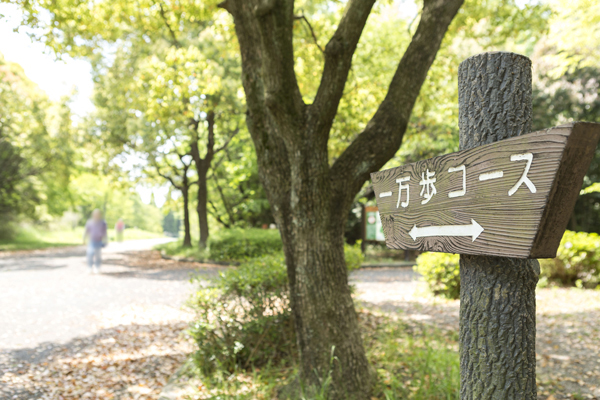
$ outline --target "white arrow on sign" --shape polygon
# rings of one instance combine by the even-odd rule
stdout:
[[[434,226],[430,226],[418,228],[415,224],[409,233],[415,242],[418,237],[450,236],[471,236],[474,242],[477,238],[485,229],[473,219],[471,219],[471,224],[467,225],[456,225]]]

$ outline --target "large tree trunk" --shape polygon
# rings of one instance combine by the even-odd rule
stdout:
[[[290,155],[292,192],[291,202],[282,204],[276,209],[285,211],[287,215],[276,213],[276,218],[282,233],[290,284],[290,293],[300,354],[302,380],[309,389],[308,396],[312,396],[311,390],[326,390],[333,399],[368,399],[372,388],[373,378],[363,345],[357,318],[348,282],[348,275],[344,255],[344,226],[351,202],[341,203],[332,194],[327,152],[315,151],[312,141],[304,139]],[[280,191],[277,197],[286,195],[285,191]],[[329,380],[328,388],[322,387]]]
[[[294,22],[294,0],[226,0],[219,4],[233,15],[242,58],[242,79],[246,96],[248,126],[257,154],[260,176],[283,240],[301,364],[300,373],[305,386],[320,390],[329,381],[327,391],[332,399],[370,399],[373,377],[367,360],[349,287],[343,249],[343,234],[345,221],[354,198],[371,173],[382,167],[396,152],[400,145],[417,96],[446,31],[463,0],[426,0],[417,30],[398,66],[385,99],[364,129],[333,165],[329,164],[328,143],[329,135],[350,69],[354,52],[375,0],[350,0],[335,33],[325,48],[323,72],[320,85],[312,104],[305,104],[294,74],[293,28]]]
[[[293,229],[293,240],[284,240],[287,267],[295,276],[290,291],[300,354],[302,380],[308,389],[306,395],[313,396],[315,390],[326,390],[333,399],[368,399],[371,390],[373,379],[363,346],[357,319],[349,286],[343,246],[343,228],[333,229],[307,223],[300,229]],[[297,217],[303,217],[305,221],[315,220],[313,212],[302,215],[298,212]],[[322,387],[329,380],[329,387]]]
[[[460,297],[460,342],[461,400],[511,399],[533,400],[537,398],[535,372],[536,361],[535,354],[536,315],[535,290],[540,270],[537,260],[462,255],[460,261],[461,290]],[[462,62],[459,69],[459,104],[460,148],[467,149],[530,132],[532,103],[531,62],[527,57],[511,53],[495,52],[476,55]]]

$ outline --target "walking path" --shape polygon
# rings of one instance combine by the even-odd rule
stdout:
[[[156,251],[147,251],[162,240],[147,240],[111,244],[104,253],[104,266],[100,275],[91,275],[86,268],[84,247],[51,250],[31,253],[0,254],[0,399],[155,399],[166,382],[194,348],[188,339],[181,336],[192,316],[180,308],[195,286],[189,280],[190,274],[199,274],[201,278],[212,278],[225,267],[163,260]],[[600,291],[569,289],[539,289],[537,295],[537,347],[539,400],[600,399]],[[374,268],[355,271],[349,280],[355,287],[355,299],[365,306],[394,314],[410,323],[431,325],[444,330],[458,330],[459,302],[430,297],[423,289],[410,268]]]
[[[35,347],[44,342],[64,343],[76,337],[89,335],[98,331],[101,315],[119,312],[124,306],[143,305],[149,307],[170,307],[177,310],[190,292],[189,271],[183,270],[142,273],[122,265],[122,253],[143,250],[165,241],[165,239],[155,239],[110,244],[103,255],[104,261],[101,274],[91,276],[85,262],[85,251],[84,247],[67,249],[62,252],[41,253],[30,257],[0,258],[0,327],[0,349],[17,349]]]
[[[186,341],[178,338],[190,317],[181,307],[195,286],[190,281],[191,274],[200,274],[208,277],[215,276],[221,267],[162,260],[156,251],[147,250],[170,239],[153,239],[110,244],[103,252],[103,263],[101,274],[91,275],[85,262],[85,247],[77,247],[31,252],[18,252],[0,255],[0,399],[14,399],[97,398],[84,395],[96,385],[92,378],[99,379],[97,374],[89,374],[90,365],[100,365],[99,370],[119,377],[111,392],[100,398],[138,398],[140,394],[151,395],[161,388],[144,387],[142,383],[149,379],[163,385],[192,349]],[[52,387],[59,391],[43,394],[38,387]],[[74,381],[65,380],[64,370],[67,366],[71,371],[68,376]],[[135,364],[119,363],[124,360],[137,360]]]

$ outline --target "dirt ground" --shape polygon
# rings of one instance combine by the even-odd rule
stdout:
[[[192,315],[177,306],[151,303],[131,304],[97,313],[98,328],[94,334],[74,338],[64,343],[45,342],[30,348],[0,350],[0,399],[156,399],[169,378],[193,350],[193,345],[184,333]],[[537,361],[538,391],[540,400],[578,399],[600,399],[600,291],[555,288],[537,290]],[[458,330],[459,302],[435,298],[428,294],[411,269],[360,269],[352,275],[351,282],[355,287],[355,298],[363,306],[398,315],[409,323],[433,325],[443,330]],[[222,267],[162,260],[156,251],[135,251],[108,256],[107,261],[121,269],[112,273],[116,276],[156,278],[157,274],[166,280],[180,271],[200,270],[207,278],[216,276]]]
[[[600,291],[571,288],[546,288],[537,290],[537,335],[536,340],[538,396],[539,400],[582,399],[593,399],[600,400]],[[409,270],[366,269],[358,271],[353,277],[352,281],[357,289],[357,297],[365,306],[374,307],[386,312],[399,314],[406,322],[429,323],[443,330],[458,330],[460,301],[451,301],[433,297],[428,294],[416,276]]]
[[[120,247],[105,254],[101,275],[91,275],[82,260],[83,252],[78,248],[22,253],[0,259],[0,395],[0,399],[52,399],[156,399],[169,379],[193,350],[192,342],[183,333],[192,317],[181,306],[194,287],[189,280],[191,274],[201,274],[206,280],[216,276],[221,266],[179,262],[162,259],[157,251],[139,250]]]

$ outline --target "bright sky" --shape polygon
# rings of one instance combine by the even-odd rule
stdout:
[[[20,64],[23,68],[27,77],[37,84],[53,100],[59,100],[62,96],[69,95],[74,91],[77,93],[71,105],[73,113],[82,117],[94,110],[94,106],[90,99],[93,91],[93,83],[91,73],[91,65],[87,61],[64,56],[62,60],[58,60],[44,45],[38,42],[33,42],[27,34],[27,29],[21,27],[18,33],[13,30],[19,26],[22,14],[16,6],[0,3],[0,15],[4,16],[0,21],[0,51],[6,60]],[[160,187],[148,187],[139,185],[136,189],[145,203],[150,203],[152,193],[154,193],[156,204],[160,207],[164,204],[168,190],[168,186],[164,185]],[[127,163],[122,167],[127,169]]]
[[[59,60],[42,44],[31,40],[23,28],[17,33],[12,30],[19,26],[22,14],[16,6],[0,3],[0,14],[5,16],[0,21],[0,51],[6,60],[20,64],[28,77],[47,93],[52,100],[57,100],[61,97],[70,94],[76,89],[77,93],[72,105],[72,109],[75,114],[82,116],[92,111],[94,106],[90,100],[93,88],[93,83],[91,75],[91,65],[86,61],[73,59],[67,56],[63,57],[64,61]]]

